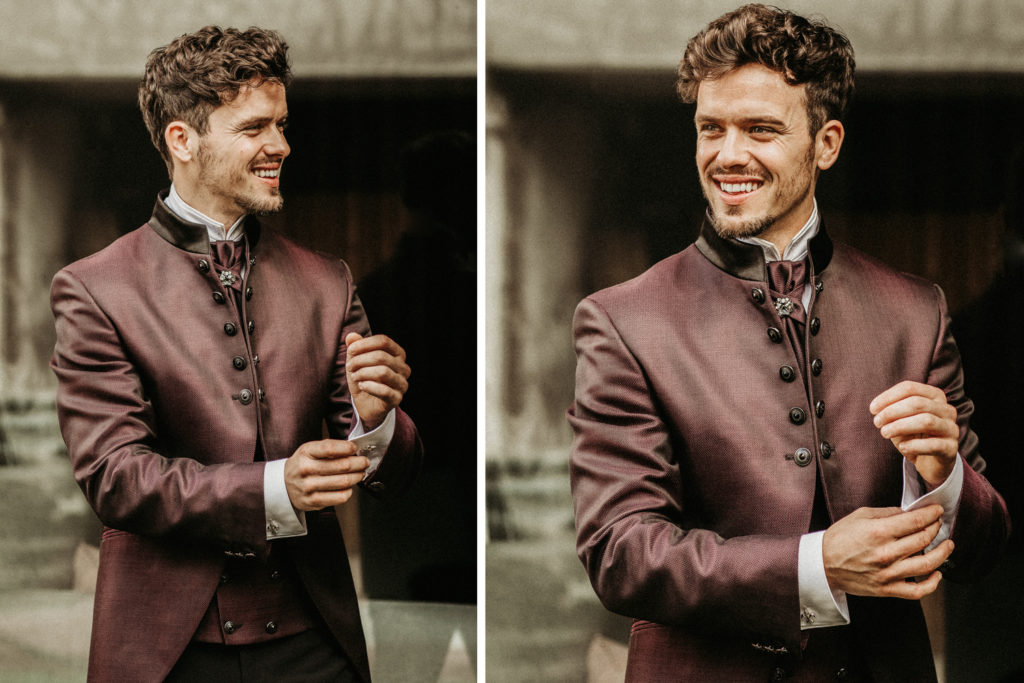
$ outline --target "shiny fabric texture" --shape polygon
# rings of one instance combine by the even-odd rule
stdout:
[[[333,438],[346,438],[352,418],[345,375],[345,334],[370,331],[345,262],[306,250],[247,218],[248,260],[240,301],[241,323],[226,298],[215,268],[209,266],[210,246],[205,227],[176,219],[159,198],[151,221],[92,256],[67,266],[54,277],[50,296],[58,337],[51,365],[58,378],[58,415],[77,481],[105,527],[102,539],[89,671],[90,680],[161,681],[188,643],[215,593],[227,551],[267,556],[262,462],[254,462],[258,440],[265,460],[287,458],[303,442],[322,439],[324,423]],[[353,582],[336,516],[330,512],[307,515],[309,534],[284,541],[302,585],[363,680],[369,672]],[[413,423],[399,410],[395,435],[367,493],[397,492],[409,485],[423,452]]]
[[[977,577],[994,565],[1010,527],[1004,502],[983,477],[977,438],[967,424],[974,408],[963,392],[959,354],[949,331],[945,300],[940,288],[830,241],[823,227],[810,246],[810,287],[814,288],[804,333],[806,360],[798,361],[770,296],[761,248],[724,240],[705,225],[697,243],[627,282],[593,294],[580,303],[575,313],[576,394],[568,415],[574,433],[570,469],[579,555],[604,606],[634,619],[627,680],[767,680],[781,669],[797,680],[829,680],[844,666],[842,650],[852,646],[876,681],[934,680],[935,674],[919,604],[895,600],[850,598],[852,621],[845,638],[831,639],[800,631],[797,568],[799,538],[809,530],[819,471],[829,518],[834,521],[863,506],[899,506],[902,488],[902,456],[874,428],[867,406],[875,395],[906,378],[942,387],[958,411],[960,450],[966,462],[962,499],[953,535],[956,549],[943,573],[951,580]],[[795,458],[798,449],[809,449],[811,458]]]

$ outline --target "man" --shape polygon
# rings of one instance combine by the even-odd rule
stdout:
[[[78,482],[104,525],[89,668],[89,680],[369,680],[369,669],[351,572],[333,506],[346,503],[358,483],[374,494],[401,490],[415,473],[422,452],[414,425],[399,409],[410,372],[403,349],[388,337],[371,335],[345,263],[307,250],[262,227],[255,216],[281,209],[280,173],[290,150],[283,133],[288,116],[285,91],[291,80],[286,44],[274,31],[205,28],[151,52],[139,91],[140,107],[154,143],[168,166],[173,186],[158,197],[151,220],[98,253],[69,266],[55,276],[51,295],[58,339],[51,364],[59,380],[58,414]]]
[[[626,677],[630,680],[829,680],[920,681],[936,679],[919,599],[935,590],[942,576],[972,578],[992,567],[1010,527],[1004,503],[983,477],[976,436],[967,425],[973,407],[962,391],[962,373],[941,290],[829,239],[813,198],[818,174],[835,163],[845,136],[841,116],[853,87],[854,54],[845,36],[827,26],[775,8],[749,4],[716,20],[689,42],[679,70],[679,91],[685,101],[696,101],[697,168],[709,210],[697,242],[633,280],[594,294],[578,305],[574,325],[577,365],[576,397],[568,415],[575,433],[571,466],[579,554],[604,605],[634,618]]]

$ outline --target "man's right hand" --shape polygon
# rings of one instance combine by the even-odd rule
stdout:
[[[835,523],[825,531],[822,548],[825,571],[830,587],[854,595],[920,599],[936,590],[942,575],[937,569],[953,552],[953,542],[947,539],[926,553],[920,554],[935,538],[940,528],[943,509],[938,505],[932,505],[904,513],[900,508],[860,508]]]
[[[287,491],[293,506],[300,510],[311,511],[345,503],[352,495],[353,489],[363,478],[364,472],[369,466],[369,461],[366,457],[358,455],[358,447],[350,441],[327,439],[302,444],[285,463],[284,476]]]

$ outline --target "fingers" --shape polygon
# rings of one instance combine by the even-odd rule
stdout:
[[[385,335],[375,335],[365,338],[354,332],[350,332],[344,339],[347,349],[347,354],[350,361],[353,356],[375,351],[381,351],[405,361],[406,356],[404,349],[389,337]]]
[[[945,402],[944,392],[936,387],[921,383],[907,380],[894,385],[874,398],[869,405],[869,410],[872,415],[878,415],[885,407],[910,397],[921,397],[935,401]]]
[[[937,587],[942,576],[938,569],[948,558],[954,549],[954,543],[947,539],[925,554],[911,556],[891,565],[888,569],[879,573],[880,584],[877,595],[885,597],[896,597],[906,599],[919,599],[933,592]]]
[[[351,497],[353,488],[363,480],[365,470],[369,467],[369,461],[365,456],[353,455],[357,450],[355,444],[347,441],[326,440],[302,444],[285,464],[285,484],[290,500],[295,507],[302,510],[315,510],[344,503]]]

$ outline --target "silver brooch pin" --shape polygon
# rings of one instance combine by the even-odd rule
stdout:
[[[222,270],[219,275],[219,279],[224,286],[229,287],[235,283],[239,278],[232,272],[228,270]]]
[[[783,317],[790,315],[796,307],[795,303],[787,297],[780,297],[775,300],[775,307],[778,314]]]

